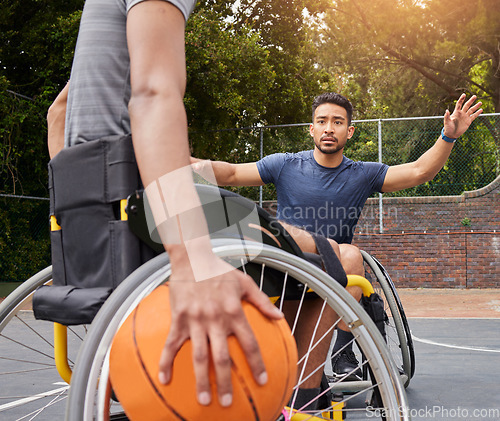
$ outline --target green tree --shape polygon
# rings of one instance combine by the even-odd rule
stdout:
[[[29,0],[27,1],[12,1],[0,10],[0,118],[1,154],[2,162],[0,192],[46,195],[46,164],[48,160],[45,116],[49,105],[68,79],[83,1],[49,1]]]
[[[408,116],[442,115],[446,107],[452,108],[462,92],[478,95],[486,112],[500,112],[500,52],[498,45],[500,38],[500,0],[478,0],[470,2],[458,2],[450,0],[375,0],[368,2],[357,0],[336,0],[323,16],[323,26],[316,39],[320,49],[320,63],[337,77],[339,90],[350,97],[356,109],[356,118],[386,118]],[[397,195],[453,194],[483,186],[495,178],[499,160],[494,151],[500,150],[500,119],[480,118],[456,146],[444,170],[431,182]],[[441,121],[394,123],[390,128],[384,122],[384,161],[390,164],[406,162],[416,159],[433,144],[440,132]],[[359,144],[356,152],[361,152],[365,147]]]
[[[204,130],[252,125],[259,120],[269,94],[269,90],[275,77],[275,73],[268,61],[269,52],[259,44],[259,34],[247,28],[236,29],[232,24],[223,21],[211,10],[198,8],[187,23],[186,40],[187,86],[185,100],[189,123],[193,129]]]
[[[71,1],[10,0],[3,3],[0,9],[0,194],[16,195],[47,196],[47,170],[48,154],[46,144],[46,113],[49,105],[68,79],[83,0]],[[21,281],[50,263],[50,247],[48,237],[48,202],[21,200],[9,197],[0,197],[0,281]]]
[[[310,120],[310,105],[314,96],[332,84],[330,75],[316,65],[316,48],[312,42],[314,17],[319,13],[322,3],[308,0],[273,2],[254,0],[216,2],[207,0],[199,3],[187,26],[187,59],[188,79],[185,103],[190,123],[193,155],[242,162],[259,158],[259,130],[240,132],[214,132],[215,129],[276,124],[292,123]],[[274,137],[268,141],[277,144],[270,149],[278,148],[283,139]],[[202,133],[208,129],[210,133]]]
[[[451,0],[431,0],[423,1],[401,0],[375,0],[368,2],[357,0],[336,0],[323,19],[327,27],[324,35],[328,38],[322,48],[330,54],[323,54],[323,61],[328,67],[337,69],[355,79],[362,94],[372,98],[372,104],[364,103],[363,113],[374,103],[385,111],[386,106],[398,114],[411,115],[441,111],[443,106],[458,98],[463,91],[475,94],[482,100],[486,111],[500,112],[500,77],[498,71],[500,63],[500,53],[498,47],[500,28],[500,0],[478,0],[470,2],[458,2]],[[343,76],[348,82],[349,76]]]
[[[241,0],[235,14],[235,25],[250,26],[260,33],[260,42],[269,52],[269,62],[276,74],[261,121],[266,124],[280,124],[295,123],[310,120],[310,108],[312,100],[317,94],[332,87],[330,74],[317,66],[318,51],[313,39],[316,19],[329,2],[325,0],[282,0],[278,1],[256,0]]]

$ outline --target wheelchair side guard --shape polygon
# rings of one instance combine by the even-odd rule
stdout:
[[[303,257],[303,253],[290,235],[277,220],[253,202],[235,193],[213,186],[197,184],[196,189],[201,201],[209,232],[212,238],[223,237],[249,239],[279,248],[298,256]],[[130,195],[127,200],[126,212],[130,229],[133,233],[151,248],[158,252],[164,251],[160,238],[156,230],[148,226],[144,200],[144,194],[142,190]]]

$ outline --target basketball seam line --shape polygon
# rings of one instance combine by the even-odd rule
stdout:
[[[136,338],[135,328],[136,320],[137,310],[139,306],[138,305],[133,314],[132,334],[136,352],[137,356],[142,367],[144,373],[148,379],[156,394],[169,410],[182,421],[188,421],[183,417],[173,408],[169,404],[162,395],[155,385],[153,380],[149,374],[142,358]],[[167,284],[162,286],[164,286],[168,288]]]
[[[231,357],[231,363],[232,371],[236,374],[234,375],[238,378],[241,385],[248,399],[248,401],[254,413],[255,417],[255,421],[260,421],[259,415],[257,409],[255,405],[255,402],[250,389],[249,389],[244,377],[245,376],[242,376],[238,369],[238,368],[234,363],[233,359]]]

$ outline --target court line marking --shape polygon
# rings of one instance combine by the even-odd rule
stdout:
[[[500,353],[500,349],[495,349],[479,347],[463,346],[447,344],[419,338],[415,336],[413,334],[411,335],[413,340],[419,342],[426,344],[437,346],[448,348],[464,350],[484,352]]]
[[[486,317],[477,317],[455,316],[443,316],[445,317],[439,316],[407,316],[408,319],[423,319],[427,320],[431,319],[438,320],[489,320],[494,321],[492,320],[498,321],[500,320],[499,316],[492,317],[494,316]]]
[[[45,392],[40,393],[36,395],[31,396],[14,401],[10,402],[6,404],[0,405],[0,412],[11,409],[18,406],[23,405],[42,398],[58,394],[63,392],[69,388],[69,385],[61,388],[55,389]]]

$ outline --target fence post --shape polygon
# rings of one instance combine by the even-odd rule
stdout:
[[[263,159],[263,127],[261,127],[260,130],[260,159]],[[263,201],[263,186],[260,186],[259,189],[259,206],[262,207]]]
[[[496,176],[497,178],[500,174],[500,148],[499,148],[495,150],[496,164]]]
[[[378,159],[379,163],[382,163],[382,120],[378,118]],[[379,192],[379,233],[383,233],[383,194]]]

